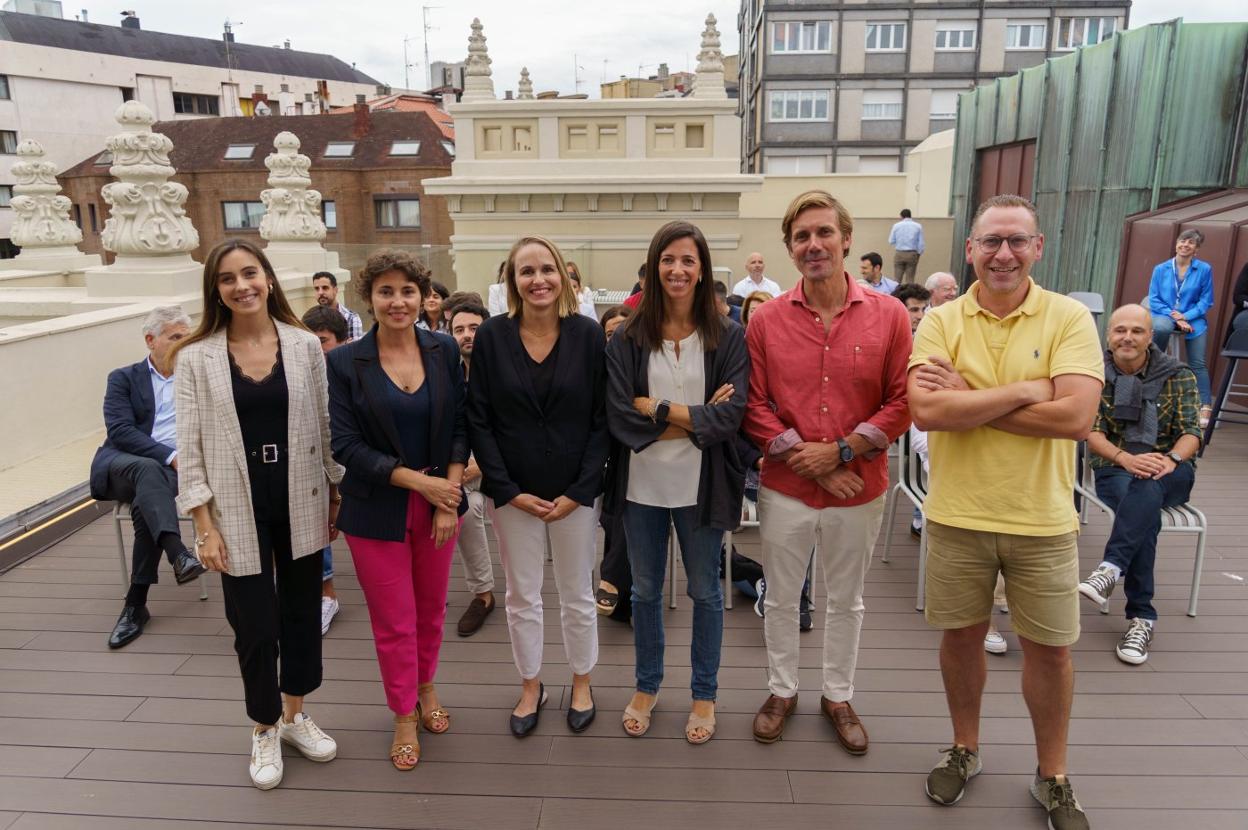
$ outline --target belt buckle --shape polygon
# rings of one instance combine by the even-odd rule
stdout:
[[[268,464],[277,463],[279,459],[278,445],[274,444],[265,444],[261,446],[262,456],[262,462]]]

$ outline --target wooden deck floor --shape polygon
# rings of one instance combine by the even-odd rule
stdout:
[[[726,616],[717,737],[704,747],[689,747],[680,736],[687,708],[689,601],[668,615],[668,677],[651,733],[639,741],[623,735],[618,719],[632,684],[631,630],[610,621],[601,621],[601,661],[593,676],[600,717],[585,735],[571,735],[564,724],[569,678],[560,643],[557,613],[547,613],[546,686],[553,696],[537,734],[521,742],[509,736],[505,721],[519,689],[501,611],[472,639],[455,637],[454,623],[468,599],[456,564],[439,680],[443,703],[454,713],[450,734],[422,737],[423,762],[409,775],[393,771],[384,757],[391,734],[362,598],[344,546],[336,559],[343,610],[325,641],[325,682],[307,708],[339,742],[339,758],[326,766],[288,755],[282,787],[262,794],[247,779],[248,727],[218,583],[201,603],[194,585],[175,587],[169,577],[151,592],[152,622],[140,640],[114,653],[104,643],[121,606],[112,521],[103,519],[0,578],[0,830],[289,827],[551,829],[830,827],[859,828],[1042,828],[1045,821],[1026,791],[1035,764],[1031,730],[1019,689],[1021,658],[1012,633],[1010,654],[991,659],[983,728],[985,770],[954,809],[932,805],[923,794],[923,777],[950,735],[937,664],[938,636],[914,609],[917,547],[904,529],[901,510],[891,564],[875,563],[870,573],[855,705],[873,738],[870,754],[854,759],[838,749],[818,712],[819,632],[803,634],[801,705],[782,742],[766,747],[750,739],[751,715],[767,694],[760,621],[742,600]],[[1126,667],[1111,652],[1123,627],[1120,596],[1106,618],[1085,604],[1069,758],[1076,791],[1097,829],[1242,830],[1248,826],[1248,515],[1244,494],[1248,430],[1228,427],[1200,468],[1195,500],[1212,521],[1197,619],[1184,616],[1194,547],[1190,539],[1164,536],[1158,567],[1159,632],[1148,664]],[[1095,515],[1080,542],[1084,572],[1098,561],[1109,527]],[[737,537],[743,552],[756,548],[756,537]],[[549,578],[548,610],[557,604]]]

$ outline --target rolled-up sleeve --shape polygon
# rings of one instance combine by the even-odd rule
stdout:
[[[198,381],[198,353],[189,351],[182,354],[175,374],[176,426],[178,460],[178,482],[179,488],[176,503],[180,513],[189,514],[192,509],[208,503],[214,498],[209,487],[202,441],[202,421],[199,409],[201,402],[197,391]]]

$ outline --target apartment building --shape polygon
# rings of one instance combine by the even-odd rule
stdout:
[[[955,127],[958,93],[1083,46],[1101,42],[1127,27],[1131,3],[1120,0],[939,0],[742,0],[738,23],[741,38],[739,111],[742,117],[742,172],[786,175],[904,172],[906,153],[930,134]]]

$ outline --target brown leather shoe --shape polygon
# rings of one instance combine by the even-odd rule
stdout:
[[[785,727],[786,720],[795,710],[798,698],[796,694],[790,698],[782,698],[773,694],[769,696],[756,715],[753,722],[753,735],[756,740],[763,743],[773,743],[781,738]]]
[[[821,709],[823,713],[832,723],[838,741],[847,752],[854,755],[863,755],[868,751],[869,741],[866,731],[858,717],[848,702],[843,706],[837,706],[826,698],[821,698]]]
[[[488,605],[479,597],[474,597],[470,604],[457,623],[457,631],[459,636],[464,637],[470,636],[478,631],[483,625],[487,617],[495,608],[497,603],[493,599]]]

